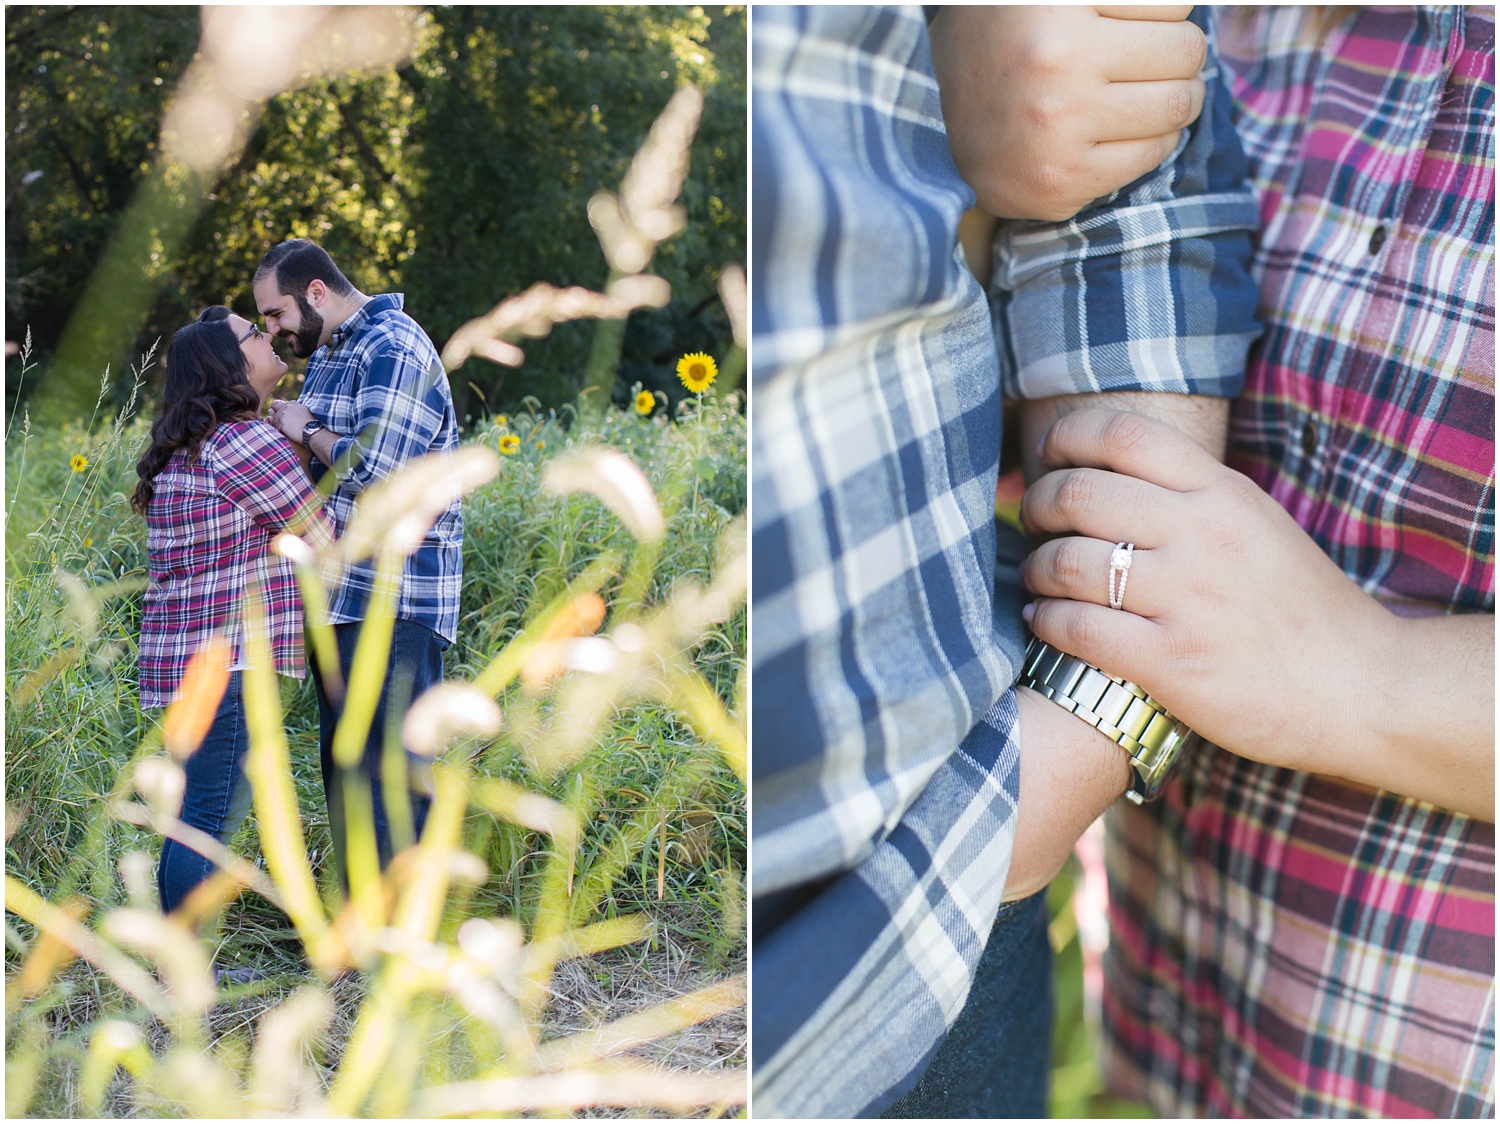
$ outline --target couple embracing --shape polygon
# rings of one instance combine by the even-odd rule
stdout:
[[[293,563],[269,549],[277,534],[290,530],[318,549],[346,530],[360,494],[416,457],[457,449],[457,422],[448,382],[431,339],[404,310],[401,293],[368,296],[355,288],[321,247],[303,238],[273,246],[254,273],[253,293],[265,330],[219,305],[175,333],[168,351],[163,405],[137,469],[140,481],[130,503],[146,520],[150,580],[140,626],[140,704],[147,711],[171,703],[194,654],[221,651],[229,676],[210,729],[185,763],[186,787],[180,818],[188,826],[227,844],[243,820],[252,799],[243,769],[249,742],[242,671],[249,666],[242,602],[248,588],[260,589],[274,671],[301,679],[310,661],[319,704],[321,762],[330,827],[341,871],[346,872],[345,782],[331,752],[353,657],[376,577],[370,561],[344,567],[329,594],[328,617],[337,640],[340,678],[335,683],[305,656],[303,610]],[[388,666],[355,783],[368,788],[381,866],[409,840],[403,810],[390,817],[381,767],[388,701],[413,700],[442,679],[442,653],[455,639],[462,565],[462,516],[455,499],[404,563]],[[157,879],[163,913],[173,913],[214,870],[214,862],[174,838],[163,845]],[[266,402],[288,368],[271,345],[274,337],[287,341],[294,356],[308,360],[300,399]],[[420,834],[429,804],[427,795],[401,782],[409,795],[411,832]],[[333,488],[317,485],[333,471]]]
[[[761,1117],[1039,1117],[1047,1114],[1053,994],[1046,884],[1104,808],[1109,940],[1103,963],[1100,1070],[1113,1091],[1173,1117],[1494,1115],[1494,13],[1492,8],[850,7],[760,7],[753,24],[752,457],[754,1114]],[[1030,542],[993,517],[1002,455],[1028,478],[1019,513]]]

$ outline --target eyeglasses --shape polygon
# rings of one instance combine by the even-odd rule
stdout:
[[[253,338],[259,339],[263,333],[258,327],[252,324],[248,332],[242,336],[237,338],[237,345],[242,344],[247,340]]]

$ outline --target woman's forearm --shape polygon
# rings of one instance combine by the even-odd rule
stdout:
[[[1404,618],[1393,615],[1347,575],[1271,496],[1168,425],[1127,413],[1077,409],[1049,430],[1042,460],[1052,470],[1027,489],[1021,513],[1031,531],[1079,534],[1042,543],[1026,560],[1022,578],[1039,598],[1028,612],[1033,632],[1055,646],[1137,683],[1207,739],[1242,757],[1391,791],[1489,820],[1494,812],[1494,616]],[[1135,541],[1123,613],[1109,607],[1105,585],[1115,541]]]
[[[1391,791],[1493,822],[1495,806],[1495,617],[1486,614],[1405,619],[1391,615],[1378,649],[1367,656],[1369,680],[1363,694],[1365,719],[1353,736],[1328,747],[1324,771],[1347,780]]]

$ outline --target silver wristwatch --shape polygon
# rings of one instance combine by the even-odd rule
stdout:
[[[1018,686],[1031,688],[1086,722],[1127,750],[1132,766],[1131,786],[1124,795],[1138,805],[1157,797],[1197,735],[1135,684],[1111,675],[1076,657],[1066,654],[1034,636],[1028,645]]]
[[[313,434],[318,431],[326,428],[326,426],[315,418],[306,422],[302,430],[301,436],[303,445],[310,448],[310,439]]]

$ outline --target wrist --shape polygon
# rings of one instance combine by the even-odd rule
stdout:
[[[1026,756],[1046,761],[1045,767],[1034,771],[1040,782],[1044,777],[1047,784],[1071,787],[1078,797],[1077,806],[1081,818],[1080,831],[1129,788],[1132,775],[1129,753],[1116,742],[1030,688],[1021,687],[1017,689],[1018,710],[1022,724],[1023,754],[1028,746],[1033,752]]]
[[[1015,900],[1043,889],[1062,867],[1083,831],[1128,788],[1130,773],[1128,755],[1117,744],[1040,695],[1026,688],[1017,688],[1020,787],[1013,852],[1003,896],[1005,900]]]
[[[1087,661],[1046,643],[1040,636],[1033,636],[1027,647],[1018,686],[1030,688],[1122,748],[1130,759],[1132,777],[1127,796],[1138,805],[1157,798],[1197,738],[1194,732],[1134,682],[1115,676]]]
[[[1331,617],[1321,655],[1311,660],[1303,672],[1303,683],[1321,686],[1306,696],[1304,720],[1285,729],[1287,759],[1279,762],[1295,769],[1360,784],[1384,771],[1380,767],[1410,745],[1406,725],[1411,715],[1411,673],[1401,648],[1411,641],[1401,633],[1402,620],[1360,590],[1348,601],[1349,613]]]
[[[333,451],[338,435],[325,428],[314,434],[312,450],[314,457],[326,467],[331,467],[334,460]]]
[[[1488,822],[1494,822],[1495,762],[1495,638],[1492,614],[1402,617],[1367,597],[1368,617],[1347,635],[1339,675],[1330,678],[1335,683],[1358,684],[1348,692],[1344,708],[1321,728],[1330,732],[1315,760],[1295,767],[1328,774],[1344,782],[1423,801]],[[1341,718],[1347,724],[1343,730],[1332,729]]]
[[[1344,714],[1343,734],[1326,740],[1331,756],[1320,770],[1346,780],[1388,787],[1381,783],[1417,755],[1436,768],[1442,752],[1441,719],[1417,702],[1417,696],[1436,693],[1458,703],[1452,692],[1457,684],[1445,683],[1439,691],[1435,683],[1422,686],[1429,659],[1421,636],[1423,620],[1396,616],[1372,598],[1367,598],[1370,611],[1359,632],[1340,651],[1340,682],[1349,685],[1345,697],[1353,703]]]

